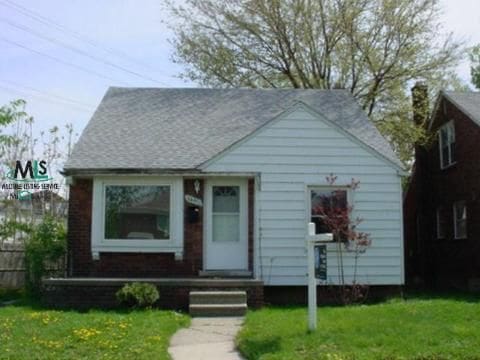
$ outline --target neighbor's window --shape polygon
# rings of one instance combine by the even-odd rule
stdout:
[[[454,214],[454,231],[455,239],[463,239],[467,237],[467,210],[465,201],[459,201],[454,203],[454,208],[453,206]]]
[[[311,222],[315,223],[316,227],[316,234],[327,233],[331,232],[326,223],[325,220],[326,215],[330,214],[330,216],[338,216],[345,213],[347,210],[347,190],[345,189],[312,188],[310,189],[311,209],[310,208],[311,216]]]
[[[445,209],[443,206],[437,208],[436,216],[437,224],[437,238],[439,239],[443,239],[445,238],[446,228],[446,218]]]
[[[440,154],[441,168],[444,168],[456,162],[455,153],[455,133],[453,120],[449,122],[440,128],[439,136]]]
[[[105,239],[141,239],[170,240],[170,215],[171,211],[170,194],[171,190],[169,185],[155,186],[147,186],[109,185],[105,187]]]

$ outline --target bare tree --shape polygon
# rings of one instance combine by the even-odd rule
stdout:
[[[380,128],[393,143],[402,160],[407,161],[411,155],[411,148],[403,149],[401,142],[412,142],[412,131],[419,132],[411,121],[407,122],[411,111],[408,88],[416,78],[426,80],[433,91],[458,82],[453,70],[461,57],[462,44],[454,39],[451,34],[444,33],[439,22],[439,0],[201,0],[186,0],[180,4],[165,0],[172,16],[170,24],[174,32],[173,44],[175,48],[174,60],[187,66],[183,76],[207,86],[234,87],[251,87],[345,89],[351,92],[371,118],[376,122],[403,121],[391,132],[392,125]]]
[[[39,218],[48,215],[59,220],[64,219],[66,215],[66,193],[63,186],[64,179],[58,172],[71,151],[72,145],[77,135],[74,131],[72,124],[67,124],[64,130],[56,126],[46,131],[41,131],[39,139],[34,136],[34,119],[25,112],[26,103],[22,100],[16,100],[0,108],[0,175],[2,179],[2,186],[12,182],[7,176],[15,167],[17,160],[23,163],[27,161],[42,160],[46,163],[47,173],[52,179],[51,183],[58,184],[58,187],[50,187],[46,190],[35,192],[32,197],[21,200],[8,196],[14,193],[19,194],[20,190],[3,189],[1,203],[3,214],[3,220],[0,226],[0,234],[4,237],[17,239],[19,234],[23,234],[24,225],[32,224]],[[16,227],[15,224],[23,224]]]
[[[480,44],[477,44],[470,49],[469,55],[469,59],[471,64],[470,68],[471,80],[472,84],[474,85],[476,89],[480,89]]]

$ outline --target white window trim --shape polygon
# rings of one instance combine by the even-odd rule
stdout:
[[[450,161],[448,164],[444,165],[443,152],[443,144],[442,140],[441,131],[446,128],[450,128],[453,133],[453,137],[456,143],[455,133],[455,129],[453,120],[450,120],[450,121],[441,126],[439,129],[438,138],[439,136],[439,145],[440,163],[440,167],[442,170],[450,167],[457,163],[455,162],[457,161],[451,161],[451,149],[449,145],[448,147]]]
[[[441,236],[440,231],[440,219],[441,211],[445,209],[442,207],[437,207],[436,212],[436,231],[437,239],[445,239],[445,233]],[[444,231],[445,232],[445,228]]]
[[[347,193],[347,206],[352,206],[353,202],[353,192],[350,186],[342,185],[329,185],[321,184],[323,185],[311,184],[307,184],[305,189],[306,203],[307,204],[306,209],[306,218],[305,235],[307,235],[308,224],[311,218],[311,190],[326,190],[330,191],[337,190],[345,190]],[[352,212],[349,217],[355,219],[356,215],[354,214],[355,210],[354,207]]]
[[[100,252],[106,252],[158,253],[174,252],[177,259],[183,256],[183,178],[166,177],[156,178],[134,177],[123,178],[113,177],[94,178],[93,185],[92,214],[91,245],[92,257],[97,260]],[[166,240],[122,239],[105,239],[105,219],[104,215],[105,207],[105,187],[110,185],[143,186],[170,186],[170,239]]]
[[[468,212],[467,208],[466,203],[465,201],[455,201],[453,205],[453,212],[454,232],[454,236],[455,240],[467,239],[468,238],[467,233],[468,228],[467,226],[468,216]],[[457,231],[457,217],[456,204],[458,204],[459,203],[463,203],[464,205],[466,214],[465,225],[466,234],[464,236],[460,237],[458,236]]]

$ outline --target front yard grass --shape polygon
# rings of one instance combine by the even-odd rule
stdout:
[[[152,310],[124,312],[120,311],[105,311],[95,310],[84,313],[73,311],[60,311],[48,310],[27,305],[0,307],[0,359],[169,359],[167,351],[169,339],[178,328],[188,325],[190,319],[186,316],[172,311]]]
[[[248,359],[274,360],[283,359],[326,359],[330,360],[353,359],[404,359],[429,360],[452,359],[480,359],[480,301],[470,298],[437,298],[429,299],[418,298],[408,300],[394,299],[381,304],[340,307],[319,307],[318,312],[318,330],[312,334],[307,332],[307,307],[274,308],[266,308],[248,313],[244,327],[237,337],[237,345],[244,356]]]

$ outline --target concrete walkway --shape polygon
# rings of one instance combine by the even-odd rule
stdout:
[[[243,317],[199,317],[193,319],[189,328],[182,329],[175,333],[171,339],[169,348],[168,350],[173,360],[244,360],[235,349],[234,339],[237,333],[240,329],[243,321]]]

